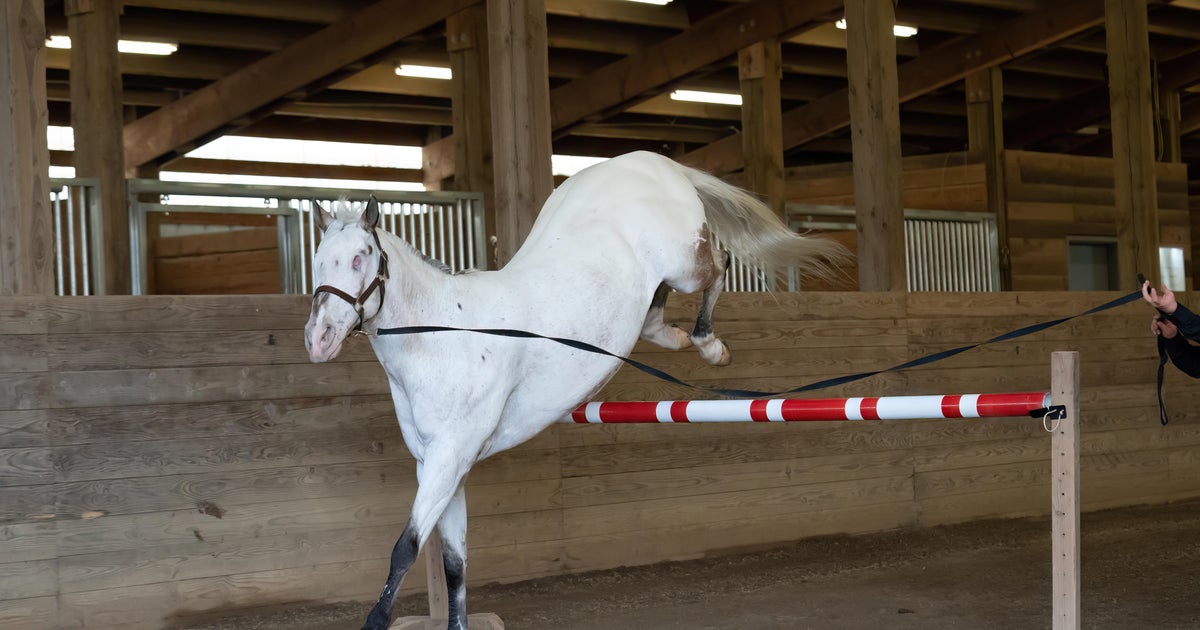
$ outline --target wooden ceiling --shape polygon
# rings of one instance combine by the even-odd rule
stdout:
[[[195,132],[153,159],[166,165],[197,143],[223,133],[422,146],[452,133],[449,81],[397,77],[395,64],[449,65],[444,21],[424,27],[414,16],[410,35],[366,41],[374,30],[361,19],[374,0],[124,0],[121,38],[177,41],[180,50],[167,58],[121,54],[125,101],[132,125],[151,126],[154,112],[223,79],[252,76],[245,68],[290,54],[289,67],[314,67],[303,88],[270,95],[231,120],[196,122]],[[773,1],[734,2],[678,0],[662,7],[618,0],[546,0],[555,154],[610,156],[641,148],[687,156],[721,170],[738,169],[739,107],[671,101],[666,93],[681,87],[738,93],[737,42],[723,41],[723,24]],[[917,36],[897,40],[903,155],[963,151],[967,141],[966,104],[962,77],[971,70],[998,64],[1003,68],[1005,135],[1008,148],[1097,155],[1110,154],[1102,0],[898,0],[897,22],[918,27]],[[784,33],[782,91],[787,165],[848,161],[845,37],[832,23],[841,16],[839,2],[791,2],[816,9]],[[1200,176],[1200,0],[1151,1],[1150,6],[1151,53],[1157,70],[1159,95],[1181,90],[1182,152],[1195,186]],[[69,124],[69,51],[50,49],[46,60],[51,124]],[[48,34],[68,33],[61,0],[46,0]],[[303,41],[314,42],[321,31],[330,55],[300,55]],[[630,67],[644,85],[629,86]],[[344,57],[351,61],[329,66],[331,59]],[[414,8],[442,4],[412,2]]]

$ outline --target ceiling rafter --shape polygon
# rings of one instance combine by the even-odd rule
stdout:
[[[685,31],[551,91],[551,127],[555,133],[562,133],[575,125],[601,118],[652,96],[671,83],[734,54],[747,45],[773,37],[785,35],[840,7],[841,2],[833,0],[812,0],[808,2],[783,3],[761,0],[723,10],[700,21]]]
[[[994,31],[958,40],[901,65],[898,69],[899,99],[902,103],[961,79],[971,72],[1000,64],[1098,25],[1104,21],[1103,4],[1090,0],[1072,0],[1008,20]],[[784,145],[786,150],[830,133],[849,124],[848,89],[841,89],[802,107],[784,113]],[[743,167],[740,135],[733,135],[687,154],[684,160],[709,172],[728,173]]]
[[[1109,116],[1109,87],[1104,84],[1031,112],[1009,124],[1006,130],[1006,145],[1019,148],[1035,145],[1055,136],[1074,131],[1107,120]],[[1200,80],[1200,51],[1159,65],[1159,90],[1172,91]]]
[[[355,13],[344,20],[324,28],[189,95],[125,126],[124,133],[126,167],[131,168],[180,154],[198,142],[246,125],[266,115],[287,101],[297,101],[341,79],[348,67],[357,72],[356,63],[394,45],[406,36],[436,24],[449,15],[475,3],[471,0],[454,0],[416,5],[400,0],[382,0]]]

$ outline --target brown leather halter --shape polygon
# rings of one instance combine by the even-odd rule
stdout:
[[[381,310],[383,306],[385,294],[385,281],[389,278],[388,265],[388,258],[380,242],[377,229],[373,228],[371,232],[379,252],[379,261],[375,278],[357,297],[353,297],[344,291],[331,285],[322,285],[316,288],[313,293],[314,305],[317,297],[322,293],[328,293],[338,297],[349,303],[358,314],[358,322],[352,330],[353,333],[361,333],[365,315],[364,308],[366,302],[378,288]]]

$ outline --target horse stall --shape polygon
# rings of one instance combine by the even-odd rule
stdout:
[[[356,338],[332,364],[309,364],[301,336],[309,298],[280,296],[0,297],[0,428],[4,476],[0,480],[0,627],[163,628],[234,610],[376,598],[393,542],[406,522],[415,487],[414,464],[400,438],[382,370],[364,340]],[[519,447],[481,462],[468,479],[470,583],[476,585],[708,556],[834,533],[852,534],[1048,513],[1049,438],[1039,421],[958,419],[887,423],[556,425]],[[1048,390],[1050,352],[1077,349],[1081,356],[1083,510],[1172,502],[1200,495],[1200,394],[1177,370],[1167,370],[1165,392],[1172,423],[1159,426],[1155,394],[1156,355],[1145,305],[1132,305],[1076,319],[1027,338],[982,347],[924,368],[888,373],[820,392],[820,397]],[[729,294],[718,304],[716,325],[734,353],[729,367],[706,366],[693,351],[672,352],[640,342],[632,357],[698,384],[779,390],[837,375],[884,369],[913,357],[975,342],[1043,320],[1074,315],[1115,297],[1113,293],[821,293]],[[698,394],[623,367],[597,400],[695,399]],[[667,321],[687,322],[694,316],[697,298],[672,296]],[[403,587],[409,592],[424,590],[423,563],[418,562]]]

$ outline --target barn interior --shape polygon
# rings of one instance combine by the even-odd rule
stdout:
[[[337,179],[359,192],[388,183],[481,204],[476,267],[496,268],[515,252],[545,197],[566,176],[555,157],[604,158],[646,149],[714,173],[761,195],[791,226],[838,238],[859,255],[843,282],[764,293],[758,284],[726,296],[717,311],[736,362],[723,370],[640,343],[634,358],[705,385],[781,389],[839,374],[878,370],[1040,321],[1075,315],[1132,289],[1140,271],[1190,295],[1200,243],[1200,0],[814,0],[810,2],[678,0],[662,5],[626,0],[259,0],[16,0],[0,8],[1,145],[0,219],[0,627],[162,628],[236,610],[373,598],[414,493],[413,464],[397,431],[386,379],[365,342],[329,365],[310,365],[300,337],[312,287],[291,275],[283,225],[276,215],[167,206],[162,197],[234,186],[177,183],[176,174]],[[469,485],[473,585],[707,556],[825,534],[850,534],[1048,514],[1049,448],[1040,425],[932,420],[898,426],[776,426],[552,427],[530,443],[484,463]],[[1184,375],[1167,369],[1164,392],[1172,424],[1159,426],[1149,310],[1129,306],[919,370],[872,377],[872,395],[1038,390],[1046,387],[1050,351],[1081,351],[1084,511],[1200,497],[1200,394]],[[229,137],[406,147],[415,158],[393,164],[292,158],[278,153],[232,159],[197,151]],[[980,268],[911,257],[914,251],[968,238],[964,230],[909,242],[895,226],[909,221],[981,225]],[[65,212],[50,194],[78,179],[96,196],[91,235],[52,225]],[[597,399],[665,400],[694,394],[623,369]],[[116,53],[117,40],[166,44],[169,54]],[[667,315],[680,322],[695,316],[696,298],[672,297]],[[73,128],[73,148],[50,148],[45,126]],[[715,93],[726,102],[680,100],[685,91]],[[73,177],[44,179],[51,167],[72,167]],[[863,395],[855,386],[838,386],[828,396]],[[404,588],[423,589],[421,568]],[[416,66],[438,77],[401,75]]]

